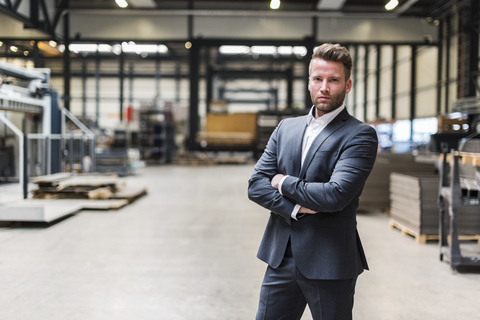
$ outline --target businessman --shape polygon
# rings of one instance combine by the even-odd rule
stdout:
[[[307,304],[315,320],[352,320],[355,287],[357,278],[368,266],[356,226],[356,211],[364,184],[374,164],[377,150],[377,135],[373,128],[349,115],[344,104],[345,97],[352,87],[351,73],[352,59],[347,49],[337,44],[323,44],[314,51],[310,64],[308,87],[313,105],[308,115],[282,120],[271,136],[262,156],[256,164],[248,185],[248,198],[270,211],[270,217],[257,256],[268,264],[261,288],[256,320],[296,320],[301,318]]]

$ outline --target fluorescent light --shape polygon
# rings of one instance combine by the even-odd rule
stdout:
[[[279,46],[277,50],[278,54],[283,55],[291,55],[293,52],[293,47],[289,46]]]
[[[90,44],[87,43],[83,44],[70,44],[69,46],[69,50],[74,53],[87,52],[97,52],[112,52],[112,46],[111,46],[107,44]],[[59,47],[59,51],[62,52],[64,51],[64,46],[62,45],[60,46]]]
[[[395,8],[398,4],[398,0],[390,0],[390,2],[388,2],[385,6],[385,7],[387,10],[391,10]]]
[[[271,55],[275,54],[277,50],[275,46],[252,46],[251,48],[251,52],[254,54],[260,54]]]
[[[221,54],[246,54],[250,53],[250,49],[248,46],[232,45],[223,45],[221,46],[220,46],[219,50]]]
[[[308,51],[307,52],[307,48],[303,46],[296,46],[294,47],[293,48],[293,52],[295,55],[306,56]]]
[[[280,0],[271,0],[270,7],[270,8],[276,10],[274,9],[279,9],[280,5]]]
[[[127,1],[125,0],[115,0],[118,6],[122,8],[126,8],[128,5]]]
[[[165,53],[168,51],[168,47],[164,45],[148,44],[135,44],[134,42],[130,41],[129,43],[123,42],[122,44],[122,48],[123,52],[130,53],[135,53],[139,54],[146,53]]]

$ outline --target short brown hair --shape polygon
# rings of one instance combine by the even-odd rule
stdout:
[[[309,72],[311,72],[312,61],[315,59],[322,59],[328,61],[340,62],[344,65],[345,73],[345,80],[348,80],[350,78],[352,66],[353,65],[352,60],[350,54],[346,48],[337,44],[325,43],[315,49],[311,59],[309,68]]]

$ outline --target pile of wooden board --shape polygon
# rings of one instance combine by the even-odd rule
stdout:
[[[390,226],[399,229],[404,233],[414,236],[419,243],[423,243],[427,240],[434,240],[438,239],[439,229],[439,209],[438,205],[439,181],[439,176],[430,174],[420,173],[392,173],[390,176],[390,192],[391,206],[390,213],[391,217]],[[458,219],[457,221],[459,234],[464,236],[477,235],[480,227],[480,217],[478,213],[478,206],[463,206],[458,209]]]
[[[33,198],[6,201],[0,204],[0,221],[29,222],[45,222],[49,223],[83,210],[103,210],[118,209],[147,194],[146,188],[136,184],[138,180],[130,181],[126,178],[119,178],[114,175],[89,174],[85,175],[74,175],[70,173],[58,173],[50,175],[38,177],[33,180],[39,188],[32,191]]]
[[[390,174],[393,172],[407,173],[405,172],[423,172],[429,174],[433,174],[435,171],[435,165],[432,163],[426,163],[416,162],[414,156],[411,154],[402,154],[380,153],[377,156],[375,164],[365,184],[364,189],[360,198],[359,210],[364,211],[378,210],[381,211],[388,211],[390,207],[390,196],[389,192],[390,180]]]
[[[33,181],[39,188],[32,190],[33,198],[36,199],[111,199],[115,191],[118,190],[117,184],[118,176],[94,175],[87,175],[73,176],[68,173],[61,173],[35,178]]]

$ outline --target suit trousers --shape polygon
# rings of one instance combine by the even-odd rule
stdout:
[[[255,320],[300,320],[303,314],[307,304],[312,314],[313,320],[351,320],[354,301],[354,296],[356,281],[357,278],[343,280],[314,280],[305,278],[300,272],[296,266],[289,241],[284,258],[281,264],[278,268],[274,269],[268,266],[261,288],[259,306]]]

